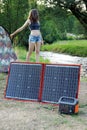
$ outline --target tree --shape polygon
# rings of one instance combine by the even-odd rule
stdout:
[[[28,4],[28,0],[24,1],[26,0],[14,0],[16,1],[12,0],[2,0],[2,5],[1,3],[2,7],[1,5],[2,9],[2,14],[1,12],[3,21],[2,25],[6,27],[9,31],[10,33],[14,31],[13,30],[17,29],[24,21],[25,19],[25,15],[27,12],[28,10],[29,12],[28,7],[29,7]]]
[[[14,32],[16,29],[23,25],[23,24],[27,18],[29,11],[29,5],[28,0],[24,1],[26,0],[2,0],[1,7],[1,11],[2,11],[0,15],[0,19],[1,17],[0,22],[1,26],[5,27],[8,31],[10,33]],[[18,43],[21,44],[23,43],[24,45],[24,40],[26,36],[25,29],[22,33],[18,34],[16,38],[15,38]]]
[[[77,19],[78,19],[85,29],[87,32],[87,0],[41,0],[45,2],[43,3],[48,6],[49,5],[53,7],[56,6],[60,7],[65,10],[70,11],[71,11],[73,15],[75,15]]]
[[[66,31],[65,31],[66,29],[65,24],[67,23],[65,23],[67,18],[66,13],[65,11],[59,8],[59,10],[58,8],[56,12],[56,8],[53,8],[49,7],[49,8],[43,5],[41,5],[39,6],[38,7],[40,14],[40,15],[41,31],[44,38],[44,40],[46,43],[50,43],[50,44],[57,40],[65,40],[66,38],[65,33],[66,35]]]

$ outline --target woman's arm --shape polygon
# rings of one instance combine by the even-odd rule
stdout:
[[[29,25],[29,20],[25,20],[27,21],[22,25],[24,26],[22,26],[16,30],[16,31],[11,34],[10,35],[11,39],[18,33],[22,31],[24,29]]]

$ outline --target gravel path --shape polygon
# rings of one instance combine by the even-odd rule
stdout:
[[[70,56],[71,55],[61,54],[50,52],[45,52],[47,51],[43,52],[40,52],[40,55],[45,59],[49,59],[51,63],[57,63],[61,64],[59,63],[66,64],[81,64],[82,65],[81,72],[81,76],[83,77],[87,77],[87,57],[83,58],[85,57]]]

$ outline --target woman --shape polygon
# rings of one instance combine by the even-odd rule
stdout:
[[[43,40],[41,34],[40,29],[39,14],[37,10],[38,9],[32,9],[29,13],[28,19],[26,21],[23,25],[24,26],[22,26],[9,36],[12,38],[16,35],[16,34],[20,32],[28,26],[29,26],[31,33],[30,32],[28,43],[29,41],[29,49],[26,59],[28,62],[30,59],[30,55],[31,57],[32,52],[34,49],[35,46],[36,58],[36,62],[39,62],[39,57],[40,47],[42,43],[43,45]]]

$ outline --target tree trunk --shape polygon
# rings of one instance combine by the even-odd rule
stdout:
[[[86,31],[87,29],[87,12],[80,12],[78,8],[75,8],[75,6],[71,6],[70,9],[72,11],[73,15],[75,15],[77,19],[78,19],[85,29]]]

